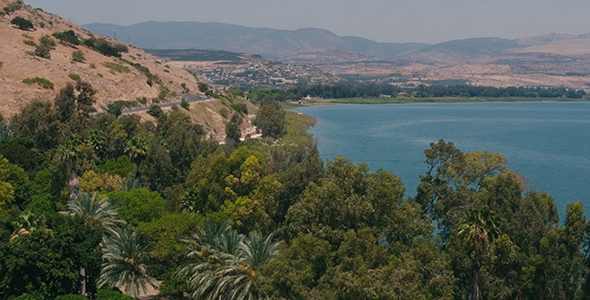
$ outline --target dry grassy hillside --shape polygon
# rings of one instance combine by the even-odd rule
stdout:
[[[116,100],[134,100],[139,97],[145,97],[149,100],[166,95],[164,101],[172,101],[178,98],[178,94],[188,89],[192,94],[199,94],[197,80],[188,72],[161,62],[137,47],[127,45],[128,53],[122,53],[120,58],[104,55],[93,49],[83,45],[75,46],[64,45],[54,38],[56,44],[54,49],[50,51],[50,58],[42,58],[34,54],[35,46],[40,44],[41,37],[55,33],[72,30],[82,40],[93,38],[106,40],[112,45],[122,45],[124,44],[104,36],[95,36],[76,24],[52,14],[35,9],[25,4],[19,6],[16,0],[0,0],[0,62],[0,111],[6,116],[11,116],[33,99],[38,98],[52,100],[60,89],[69,83],[74,83],[70,76],[78,75],[81,80],[88,82],[97,90],[97,102],[96,107],[99,111],[105,109],[108,104]],[[36,77],[45,78],[54,84],[54,88],[44,88],[37,84],[24,84],[23,79]],[[22,30],[10,23],[17,16],[31,21],[35,29]],[[84,62],[75,62],[72,58],[73,51],[83,51]],[[160,78],[150,86],[148,82],[148,76]],[[137,66],[146,67],[152,75],[146,74],[145,69],[141,73]],[[7,14],[4,7],[17,8]]]

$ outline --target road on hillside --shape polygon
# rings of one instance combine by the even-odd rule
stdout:
[[[184,94],[180,94],[180,96],[184,98],[188,103],[201,102],[209,100],[214,98],[207,96],[198,95]],[[129,114],[144,112],[149,110],[151,106],[142,106],[140,107],[136,107],[125,109],[122,110],[122,115]],[[171,107],[175,105],[180,105],[181,101],[177,101],[173,102],[161,103],[155,104],[162,108],[164,108]]]

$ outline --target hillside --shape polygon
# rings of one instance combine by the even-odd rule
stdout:
[[[161,49],[213,49],[236,52],[258,54],[271,58],[283,57],[308,53],[327,51],[334,51],[353,52],[373,56],[392,58],[404,53],[419,49],[429,45],[417,43],[380,43],[357,37],[341,37],[329,31],[315,28],[307,28],[295,30],[278,30],[266,28],[256,28],[219,23],[185,22],[156,22],[152,21],[125,26],[97,23],[82,25],[86,29],[97,34],[112,35],[116,33],[118,37],[142,48]]]
[[[144,97],[149,100],[160,96],[165,101],[174,101],[182,91],[198,94],[198,80],[186,71],[164,64],[153,56],[134,46],[124,44],[109,38],[92,34],[74,23],[54,15],[33,8],[27,5],[20,5],[20,8],[7,15],[0,15],[0,60],[3,64],[0,68],[0,111],[9,116],[14,114],[21,107],[33,99],[38,98],[52,100],[60,89],[69,83],[75,83],[70,77],[78,76],[83,81],[89,82],[97,92],[97,101],[96,108],[100,110],[105,109],[108,104],[116,100],[134,100],[139,97]],[[107,56],[92,48],[82,45],[64,45],[54,38],[55,44],[54,49],[49,52],[49,59],[36,56],[34,52],[42,37],[70,30],[81,40],[94,39],[103,39],[113,46],[127,48],[127,52],[120,53],[122,57]],[[24,84],[23,79],[36,77],[45,78],[54,84],[53,88],[44,88],[36,84]],[[16,17],[20,17],[32,21],[33,29],[21,30],[10,22]],[[73,51],[82,51],[84,60],[77,62],[72,59]],[[0,7],[14,6],[15,1],[0,0]],[[151,86],[147,83],[151,78]]]

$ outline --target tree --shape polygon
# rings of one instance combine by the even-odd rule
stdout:
[[[24,30],[33,29],[34,27],[31,21],[28,20],[21,17],[16,17],[11,20],[11,24],[18,26],[20,30]]]
[[[286,113],[282,110],[279,104],[275,102],[263,104],[260,108],[254,122],[257,127],[262,131],[262,136],[267,137],[278,138],[282,136],[284,132],[285,124]]]
[[[188,101],[184,98],[183,99],[182,97],[180,106],[185,109],[188,110],[190,110],[190,105]]]
[[[286,220],[291,233],[295,236],[300,232],[315,234],[319,237],[327,240],[336,246],[340,243],[346,231],[369,228],[375,236],[382,236],[390,224],[393,211],[404,203],[403,198],[405,190],[398,176],[386,171],[380,170],[373,174],[369,173],[368,167],[364,163],[359,163],[358,167],[343,157],[336,157],[334,162],[329,162],[326,177],[317,184],[311,183],[303,193],[302,200],[296,203],[289,208]]]
[[[11,120],[11,126],[15,138],[30,138],[34,143],[35,148],[44,151],[55,147],[58,143],[61,133],[61,125],[58,120],[56,111],[52,109],[50,102],[36,99],[32,101],[21,109],[20,113],[14,116]]]
[[[156,104],[152,104],[147,112],[150,115],[157,119],[161,116],[165,114],[161,108],[157,105]]]
[[[241,132],[240,127],[243,121],[239,113],[234,113],[230,121],[226,126],[226,134],[227,138],[232,140],[236,142],[240,142]]]
[[[77,50],[79,51],[73,51],[72,54],[72,60],[76,61],[77,62],[84,62],[85,60],[84,52],[81,50]]]
[[[102,250],[102,257],[103,261],[100,274],[98,281],[98,287],[107,286],[111,288],[118,287],[122,287],[125,293],[137,299],[141,294],[145,294],[147,284],[157,289],[159,285],[156,279],[150,275],[151,266],[147,264],[149,258],[148,245],[139,234],[130,229],[125,230],[121,229],[116,229],[114,234],[110,235],[106,240]]]
[[[492,241],[501,233],[497,227],[498,219],[487,207],[484,207],[477,211],[469,211],[465,213],[461,223],[457,229],[457,236],[467,243],[474,254],[474,261],[471,274],[471,286],[468,300],[477,300],[481,299],[481,287],[480,268],[479,263],[481,259],[488,251],[490,247],[490,241]]]
[[[15,198],[15,190],[12,184],[8,182],[10,175],[10,166],[8,160],[1,155],[0,156],[0,213],[3,209],[5,204],[9,204],[13,202]]]
[[[184,241],[188,246],[190,251],[187,257],[194,260],[181,270],[178,275],[188,277],[187,288],[192,297],[198,299],[252,299],[251,288],[252,282],[261,268],[272,260],[278,253],[278,243],[273,241],[273,234],[265,235],[254,233],[247,237],[232,230],[230,226],[231,222],[227,221],[219,226],[207,220],[205,220],[205,229],[201,229]]]
[[[36,56],[43,58],[49,59],[50,57],[50,53],[51,49],[49,46],[42,44],[38,45],[37,45],[34,52]]]
[[[132,225],[135,226],[142,222],[149,222],[162,216],[165,211],[165,200],[157,193],[144,188],[141,188],[128,191],[114,191],[109,193],[108,197],[114,201],[121,202],[118,211],[119,216]]]
[[[43,45],[47,46],[50,49],[54,49],[56,45],[55,42],[51,36],[47,35],[43,35],[39,40],[40,44]]]
[[[109,198],[103,198],[97,199],[98,192],[94,193],[81,193],[77,199],[70,199],[67,205],[68,211],[66,213],[73,217],[80,217],[92,228],[99,228],[104,232],[113,232],[118,225],[126,223],[118,217],[116,207],[111,204]]]
[[[56,38],[64,45],[74,46],[75,45],[80,45],[80,42],[77,35],[76,34],[73,30],[67,30],[69,31],[60,32],[56,32],[52,34],[55,38]]]
[[[55,214],[48,215],[46,224],[36,224],[37,229],[24,230],[11,242],[0,242],[0,299],[10,299],[28,292],[38,292],[46,299],[54,299],[59,295],[78,293],[81,277],[79,268],[86,268],[89,282],[94,282],[93,277],[100,265],[100,254],[96,250],[101,240],[102,234],[97,230],[93,230],[80,219]],[[90,291],[94,290],[91,285]]]
[[[62,123],[71,119],[74,114],[76,113],[80,114],[86,118],[89,118],[90,113],[97,111],[92,107],[96,101],[94,97],[96,92],[89,83],[79,81],[75,86],[69,83],[63,88],[59,92],[54,101],[57,111],[58,117]]]
[[[89,118],[90,113],[96,112],[96,110],[93,106],[96,102],[95,96],[96,92],[90,84],[86,82],[79,81],[76,86],[78,93],[76,100],[76,111],[81,114],[86,118]]]
[[[128,141],[124,150],[131,160],[131,161],[135,163],[136,167],[136,175],[135,173],[136,180],[141,178],[140,175],[140,167],[141,163],[147,156],[149,152],[149,146],[147,138],[144,136],[139,135],[134,137]]]
[[[60,90],[54,101],[54,104],[57,110],[58,117],[61,122],[65,122],[69,120],[73,115],[76,110],[76,100],[75,89],[73,85],[68,83],[65,87]]]
[[[70,199],[77,199],[80,189],[76,166],[76,162],[78,155],[80,151],[78,146],[80,142],[77,135],[70,135],[65,144],[59,147],[57,151],[58,159],[65,163],[69,176],[68,184],[70,193]]]

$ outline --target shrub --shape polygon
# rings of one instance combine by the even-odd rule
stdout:
[[[109,104],[107,108],[107,112],[112,114],[118,117],[122,114],[122,109],[125,108],[135,107],[139,104],[135,101],[129,101],[119,100],[113,102]]]
[[[22,82],[30,85],[35,83],[44,88],[49,89],[53,89],[54,87],[54,83],[44,78],[36,77],[34,78],[29,78],[23,79],[23,81]]]
[[[82,50],[77,50],[79,51],[73,51],[72,54],[72,59],[77,62],[84,62],[85,60],[84,54]]]
[[[43,45],[44,45],[51,49],[54,49],[56,45],[55,41],[52,37],[48,35],[43,35],[39,40],[40,44]]]
[[[238,104],[241,110],[244,114],[248,114],[248,108],[246,104],[245,103],[242,103]]]
[[[153,104],[154,105],[151,105],[149,110],[146,112],[150,115],[156,118],[158,118],[164,114],[163,110],[157,105]]]
[[[137,96],[136,101],[143,105],[147,104],[148,99],[145,97],[138,97]]]
[[[116,49],[119,53],[128,53],[128,47],[126,45],[118,43],[117,43],[112,46],[112,47]]]
[[[127,46],[121,44],[117,44],[113,45],[104,39],[101,38],[97,39],[92,37],[85,40],[84,39],[83,44],[90,48],[95,50],[100,53],[107,56],[111,56],[120,57],[122,52],[128,52]]]
[[[27,39],[31,39],[32,41],[33,37],[28,35],[29,34],[23,33],[21,36]]]
[[[21,17],[16,17],[12,19],[11,24],[15,25],[19,27],[19,29],[24,30],[33,29],[34,27],[31,21],[28,20]]]
[[[52,34],[55,38],[56,38],[61,41],[59,42],[65,45],[80,45],[80,41],[78,37],[74,31],[70,30],[62,32],[56,32]]]
[[[158,84],[162,84],[161,80],[158,76],[151,73],[148,68],[138,63],[134,63],[128,62],[130,64],[135,68],[141,73],[149,79],[147,79],[147,83],[150,87],[154,84],[152,83],[155,82]]]
[[[180,106],[185,109],[188,110],[190,109],[190,105],[186,99],[184,98],[182,98],[181,101]]]
[[[184,94],[188,94],[190,91],[190,89],[188,89],[186,83],[181,83],[181,86],[183,89],[182,93]]]
[[[202,82],[199,82],[198,85],[199,91],[204,92],[202,93],[206,93],[209,92],[210,88],[208,85]]]
[[[44,297],[41,295],[37,293],[34,293],[30,294],[26,293],[22,295],[12,299],[15,300],[44,300]]]
[[[66,295],[58,296],[54,299],[56,300],[88,300],[88,298],[80,294],[69,294],[71,295]]]
[[[224,106],[219,112],[221,116],[227,119],[228,115],[228,111]]]
[[[157,98],[160,100],[164,100],[166,96],[170,93],[170,90],[166,87],[161,85],[159,94]]]
[[[89,65],[91,69],[96,69],[96,64],[92,63]]]
[[[131,297],[123,294],[117,291],[112,290],[108,289],[101,289],[97,292],[95,300],[133,300],[135,299]]]
[[[9,14],[22,8],[23,2],[22,0],[18,0],[9,4],[3,9],[6,14]]]
[[[24,40],[24,42],[23,40],[24,44],[31,46],[35,46],[36,48],[37,44],[32,40]]]
[[[71,79],[77,82],[81,82],[81,77],[77,74],[71,73],[67,76]]]
[[[97,167],[99,172],[104,174],[117,175],[123,177],[123,178],[131,174],[135,168],[135,164],[130,160],[127,155],[119,157],[116,161],[108,161],[101,165]]]
[[[0,61],[0,70],[3,66],[3,63],[4,62]]]
[[[117,72],[122,73],[129,73],[130,71],[131,70],[127,67],[117,63],[111,62],[103,62],[103,65],[108,68]]]
[[[50,58],[50,52],[51,48],[48,46],[42,44],[36,46],[34,53],[36,56],[48,59]]]

